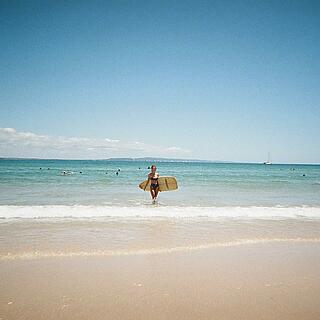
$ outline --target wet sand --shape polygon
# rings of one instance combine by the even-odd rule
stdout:
[[[122,256],[54,257],[0,261],[0,319],[111,319],[115,320],[138,319],[278,319],[320,319],[320,243],[285,243],[248,244],[237,246],[221,247],[182,252]]]

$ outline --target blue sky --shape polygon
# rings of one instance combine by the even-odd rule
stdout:
[[[0,136],[0,156],[27,156],[83,158],[103,158],[111,156],[161,156],[239,161],[264,161],[269,151],[273,162],[320,162],[320,1],[259,1],[246,1],[0,1],[0,128]]]

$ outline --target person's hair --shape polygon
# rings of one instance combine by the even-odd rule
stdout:
[[[156,165],[153,164],[151,167],[151,171],[154,167],[156,170]]]

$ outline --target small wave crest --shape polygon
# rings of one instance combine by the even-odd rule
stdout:
[[[60,251],[35,251],[19,253],[9,253],[5,255],[0,255],[0,261],[25,260],[31,260],[45,258],[61,258],[84,257],[108,257],[131,256],[148,255],[169,254],[174,253],[194,251],[215,248],[232,247],[250,245],[280,243],[313,243],[320,244],[320,238],[275,238],[269,239],[263,238],[261,239],[247,239],[225,242],[218,242],[202,244],[191,246],[183,246],[164,248],[138,249],[136,250],[103,250],[81,251],[68,252]]]
[[[219,218],[243,218],[266,219],[306,218],[311,219],[320,219],[320,207],[282,207],[278,206],[268,207],[259,206],[237,207],[197,207],[159,206],[129,206],[125,207],[115,206],[93,206],[75,205],[71,206],[61,205],[25,206],[4,205],[0,207],[0,217],[4,220],[11,218],[90,218],[97,217],[144,218],[160,217],[177,218],[194,218],[198,217]]]

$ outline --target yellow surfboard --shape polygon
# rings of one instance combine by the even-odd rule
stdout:
[[[175,177],[159,177],[158,180],[159,187],[159,191],[163,192],[164,191],[171,191],[176,190],[178,189],[178,185]],[[148,184],[148,180],[145,181],[139,184],[139,188],[146,191],[150,191],[150,181]]]

